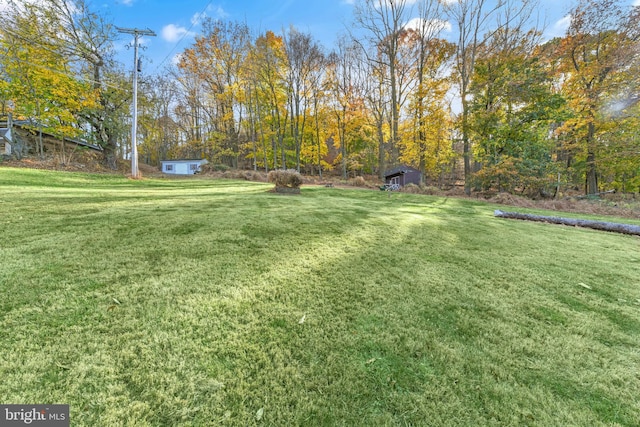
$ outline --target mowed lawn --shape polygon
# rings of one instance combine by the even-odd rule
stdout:
[[[559,426],[640,425],[640,238],[615,233],[493,218],[495,206],[473,201],[371,191],[304,186],[299,197],[271,194],[269,184],[197,178],[128,180],[122,177],[0,168],[0,403],[69,403],[72,426],[317,426]]]

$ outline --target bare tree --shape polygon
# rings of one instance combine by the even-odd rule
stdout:
[[[343,179],[347,178],[349,151],[348,143],[349,135],[349,125],[355,111],[361,100],[362,82],[362,73],[358,73],[358,66],[362,61],[362,50],[348,38],[344,37],[338,41],[338,49],[330,54],[328,58],[329,70],[326,76],[326,84],[330,88],[332,103],[332,113],[335,119],[337,135],[340,146],[342,173]]]
[[[310,98],[315,88],[312,86],[318,84],[317,72],[324,60],[324,56],[318,43],[314,41],[311,35],[302,33],[292,27],[284,36],[285,47],[288,63],[288,79],[290,109],[292,133],[294,141],[296,157],[296,168],[300,173],[301,156],[301,140],[307,120]]]
[[[410,2],[406,0],[361,0],[354,9],[355,25],[364,31],[367,45],[358,41],[364,52],[370,52],[369,46],[375,50],[375,54],[369,54],[368,59],[380,66],[386,68],[387,72],[380,74],[388,78],[388,83],[390,106],[390,142],[392,150],[396,149],[399,136],[399,130],[400,112],[403,95],[401,85],[402,81],[398,64],[401,40],[407,22],[411,13]],[[382,163],[380,168],[382,173]]]
[[[214,132],[210,135],[202,135],[210,144],[215,157],[237,168],[240,150],[239,137],[244,107],[239,89],[242,85],[242,68],[249,50],[250,34],[247,24],[207,19],[203,24],[204,34],[196,39],[195,43],[183,53],[179,66],[183,72],[197,77],[202,83],[202,87],[210,108],[203,109],[209,115],[207,124]]]
[[[388,92],[385,88],[386,76],[386,68],[378,64],[367,61],[363,66],[367,66],[369,78],[364,81],[365,85],[364,89],[365,101],[375,128],[378,148],[378,175],[380,179],[384,178],[386,159],[387,143],[384,124],[388,116],[390,118],[389,109],[389,101]]]
[[[446,23],[443,19],[443,9],[440,0],[424,0],[418,4],[418,18],[414,19],[408,27],[408,31],[413,33],[414,55],[416,57],[415,70],[416,82],[414,90],[414,108],[413,112],[417,130],[415,134],[416,142],[420,149],[419,169],[422,173],[422,181],[426,175],[426,167],[425,156],[426,146],[425,123],[425,110],[424,106],[429,92],[426,88],[428,84],[428,80],[436,78],[440,67],[448,60],[447,55],[442,55],[440,51],[449,47],[441,48],[439,43],[435,43],[439,35],[446,28]]]

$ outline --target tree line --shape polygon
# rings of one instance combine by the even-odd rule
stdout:
[[[259,170],[290,168],[309,174],[338,173],[344,177],[366,174],[382,175],[387,168],[403,163],[421,170],[424,181],[435,186],[463,182],[465,190],[495,189],[532,195],[552,194],[562,187],[575,187],[589,194],[612,189],[628,192],[640,192],[639,85],[640,7],[623,6],[617,0],[578,0],[569,13],[570,23],[564,35],[546,41],[535,21],[535,0],[358,0],[354,6],[353,23],[329,50],[311,35],[295,28],[257,33],[243,22],[206,19],[198,36],[161,75],[143,75],[139,88],[139,151],[141,160],[153,165],[170,158],[206,158],[214,164]],[[114,58],[118,35],[108,17],[93,11],[84,0],[42,0],[35,2],[10,0],[0,22],[0,95],[3,111],[28,121],[35,132],[43,131],[61,138],[83,138],[104,148],[105,162],[113,167],[130,152],[131,76]],[[42,146],[31,149],[42,155]]]

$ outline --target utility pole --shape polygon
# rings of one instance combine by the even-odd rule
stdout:
[[[133,86],[133,106],[131,140],[131,175],[133,179],[139,178],[137,145],[137,82],[138,74],[141,70],[138,58],[138,52],[139,38],[142,36],[156,36],[155,32],[148,29],[144,30],[133,28],[124,28],[116,27],[119,33],[132,34],[134,38],[133,46],[134,50]]]

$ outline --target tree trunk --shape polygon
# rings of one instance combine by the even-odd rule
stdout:
[[[314,111],[316,131],[317,149],[317,160],[318,174],[321,179],[322,177],[321,151],[321,142],[319,125],[318,108],[318,104],[317,95],[314,98]]]
[[[470,146],[468,132],[468,108],[465,101],[463,101],[462,124],[463,151],[464,169],[464,191],[466,195],[471,195],[471,176],[470,153]]]
[[[385,163],[385,143],[384,138],[383,125],[382,121],[378,121],[377,125],[378,141],[378,175],[380,179],[384,179],[384,174],[386,166]]]
[[[345,142],[346,136],[345,122],[346,118],[346,109],[343,109],[343,116],[345,117],[340,125],[340,131],[339,129],[340,135],[341,148],[342,162],[342,178],[347,180],[347,159],[346,140]]]
[[[504,212],[497,209],[494,213],[495,217],[510,219],[516,219],[564,225],[578,227],[582,227],[605,231],[634,235],[640,235],[640,226],[636,225],[589,220],[557,217],[534,215],[515,212]]]
[[[103,158],[106,166],[113,170],[117,170],[117,155],[116,151],[117,149],[117,145],[115,140],[115,136],[109,136],[107,143],[103,147]]]
[[[595,148],[594,145],[595,126],[593,122],[589,122],[588,127],[587,144],[588,150],[586,162],[586,194],[590,195],[598,193],[598,186],[596,162]]]

